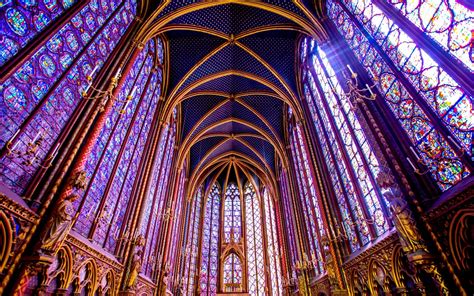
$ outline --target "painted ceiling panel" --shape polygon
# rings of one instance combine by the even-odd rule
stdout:
[[[212,137],[198,142],[194,145],[193,146],[190,151],[190,161],[191,159],[190,166],[191,164],[190,170],[193,171],[195,167],[206,153],[213,147],[224,140],[226,138],[224,137]]]
[[[213,90],[225,92],[231,94],[236,94],[241,92],[245,92],[251,90],[259,90],[272,91],[270,88],[254,80],[244,77],[233,75],[229,75],[212,80],[199,86],[194,89],[195,91],[208,90]]]
[[[211,51],[218,47],[220,45],[224,43],[223,39],[206,34],[197,32],[181,31],[174,31],[167,34],[167,35],[170,40],[170,73],[169,91],[173,90],[175,86],[188,71],[199,61]]]
[[[266,118],[266,119],[277,132],[279,135],[283,135],[283,107],[284,105],[282,101],[276,98],[260,95],[255,95],[251,96],[241,97],[238,99],[241,100],[252,107],[255,110]]]
[[[186,100],[182,104],[182,113],[183,119],[182,129],[183,137],[185,137],[198,120],[202,118],[205,114],[218,104],[227,99],[227,98],[221,96],[202,95],[196,96]]]
[[[229,35],[232,34],[236,35],[255,27],[276,24],[282,24],[293,23],[287,18],[270,12],[258,10],[252,7],[235,4],[227,4],[225,5],[215,6],[196,11],[179,17],[170,22],[173,24],[184,24],[197,25],[213,29]]]
[[[256,53],[281,75],[287,84],[291,87],[294,92],[296,92],[295,57],[296,40],[299,33],[295,31],[283,30],[276,31],[269,31],[256,34],[240,39],[239,41]],[[268,48],[272,48],[271,52]]]
[[[234,133],[234,134],[245,133],[258,134],[254,129],[243,124],[241,124],[237,122],[228,122],[221,125],[215,127],[208,131],[206,134],[217,133],[225,133],[229,134]]]

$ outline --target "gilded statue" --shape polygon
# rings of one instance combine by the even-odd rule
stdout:
[[[136,283],[139,274],[141,270],[142,260],[142,250],[137,250],[133,256],[130,271],[129,276],[126,283],[126,289],[130,289],[134,287]]]
[[[406,201],[402,198],[402,194],[395,184],[394,177],[390,174],[386,172],[380,172],[377,177],[377,181],[380,187],[385,190],[384,195],[387,200],[390,204],[393,220],[400,238],[403,249],[406,253],[411,253],[419,251],[427,252],[425,243],[419,232],[411,211]]]
[[[47,223],[45,229],[46,229],[42,234],[39,241],[40,247],[40,252],[46,252],[44,253],[54,254],[58,251],[67,235],[69,232],[75,212],[73,204],[79,197],[77,194],[70,194],[60,201],[52,214],[50,219]]]

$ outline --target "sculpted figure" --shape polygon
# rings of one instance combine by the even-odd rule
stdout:
[[[130,272],[127,282],[126,287],[127,289],[132,288],[135,286],[136,282],[137,279],[141,269],[142,261],[142,250],[138,250],[134,255],[132,261]]]
[[[75,210],[72,203],[80,197],[76,194],[70,194],[61,201],[58,204],[46,226],[46,230],[42,234],[40,240],[40,248],[42,252],[54,254],[58,251],[67,235],[70,229]]]
[[[411,211],[406,201],[402,198],[402,194],[396,186],[394,178],[390,173],[384,172],[380,172],[377,177],[377,181],[380,187],[385,190],[384,195],[390,204],[390,208],[392,212],[392,217],[399,235],[402,246],[405,252],[412,253],[410,252],[422,251],[427,252],[424,241],[419,232]]]

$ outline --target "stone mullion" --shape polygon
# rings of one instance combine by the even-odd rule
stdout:
[[[36,53],[40,47],[44,45],[51,37],[64,27],[64,25],[72,19],[76,15],[87,5],[91,2],[88,0],[86,1],[79,1],[72,7],[66,10],[61,16],[50,23],[46,29],[38,34],[24,47],[20,49],[20,53],[12,57],[1,67],[0,74],[0,83],[2,83],[8,78],[22,65]]]

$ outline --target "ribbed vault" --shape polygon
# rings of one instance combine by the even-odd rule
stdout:
[[[190,172],[190,184],[192,188],[220,174],[225,167],[231,166],[235,169],[256,176],[269,184],[275,185],[275,171],[279,163],[286,166],[283,115],[289,105],[298,119],[301,115],[297,91],[295,54],[296,44],[302,34],[325,40],[326,35],[316,17],[318,12],[309,8],[315,6],[305,1],[234,1],[209,1],[195,3],[191,1],[164,1],[151,13],[139,35],[143,42],[152,36],[161,35],[168,41],[169,71],[162,120],[166,120],[177,106],[181,110],[180,139],[178,157],[178,167],[186,163]]]

